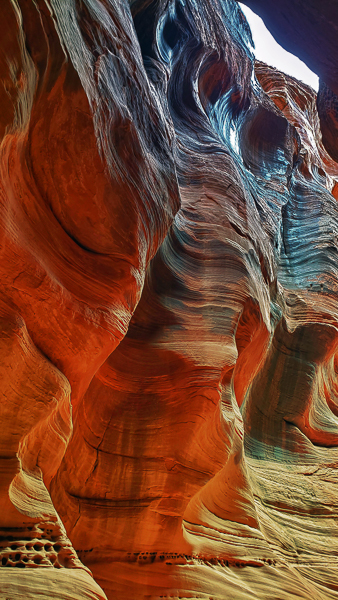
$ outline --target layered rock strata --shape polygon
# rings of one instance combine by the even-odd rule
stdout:
[[[1,25],[1,160],[0,164],[1,230],[1,309],[0,559],[0,590],[4,598],[113,599],[171,598],[292,599],[332,600],[338,597],[336,537],[338,440],[337,353],[338,170],[331,125],[335,100],[328,86],[317,101],[313,89],[253,59],[251,33],[236,1],[118,3],[110,0],[4,1]]]

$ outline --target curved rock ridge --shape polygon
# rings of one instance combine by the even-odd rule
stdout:
[[[250,29],[235,0],[135,1],[129,4],[110,0],[3,0],[0,28],[0,140],[0,222],[1,226],[0,365],[2,384],[0,450],[0,591],[4,598],[141,600],[147,598],[329,600],[338,598],[336,535],[338,442],[337,333],[338,166],[334,133],[336,100],[329,79],[318,95],[306,85],[253,59]]]
[[[172,150],[173,129],[165,101],[147,78],[128,6],[99,3],[91,6],[78,2],[33,2],[4,0],[1,9],[1,129],[0,193],[1,253],[1,356],[2,384],[0,451],[1,513],[0,520],[1,552],[1,591],[12,598],[22,597],[71,598],[75,586],[79,598],[101,598],[105,597],[79,560],[52,503],[46,488],[56,473],[72,432],[72,413],[96,371],[122,339],[141,294],[147,264],[156,252],[179,205],[179,193]],[[43,576],[34,574],[30,567],[45,567]],[[14,579],[6,567],[21,567]],[[64,567],[69,571],[66,577],[60,572]]]

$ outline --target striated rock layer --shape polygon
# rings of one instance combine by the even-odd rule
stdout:
[[[0,291],[1,418],[0,443],[0,598],[140,600],[144,598],[183,598],[247,600],[338,600],[337,510],[338,418],[338,210],[338,169],[334,131],[336,100],[328,79],[318,97],[310,87],[253,59],[251,33],[235,0],[135,1],[129,5],[113,0],[3,0],[0,28],[0,153],[1,286]]]

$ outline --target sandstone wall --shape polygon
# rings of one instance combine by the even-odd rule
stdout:
[[[337,538],[338,390],[337,378],[338,310],[338,153],[335,134],[337,101],[328,68],[323,70],[319,97],[306,85],[254,59],[250,30],[235,0],[136,1],[130,4],[113,0],[3,0],[0,24],[0,252],[0,393],[0,599],[123,600],[196,598],[206,600],[332,600],[338,598]],[[322,22],[333,23],[324,5],[316,36],[329,49]]]

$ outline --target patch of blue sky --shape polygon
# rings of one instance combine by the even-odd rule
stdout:
[[[299,58],[288,52],[278,44],[266,27],[262,19],[249,8],[243,4],[239,3],[242,10],[245,15],[250,26],[255,47],[252,51],[257,59],[271,66],[302,81],[313,88],[316,91],[318,91],[319,80],[317,75],[310,70]]]

